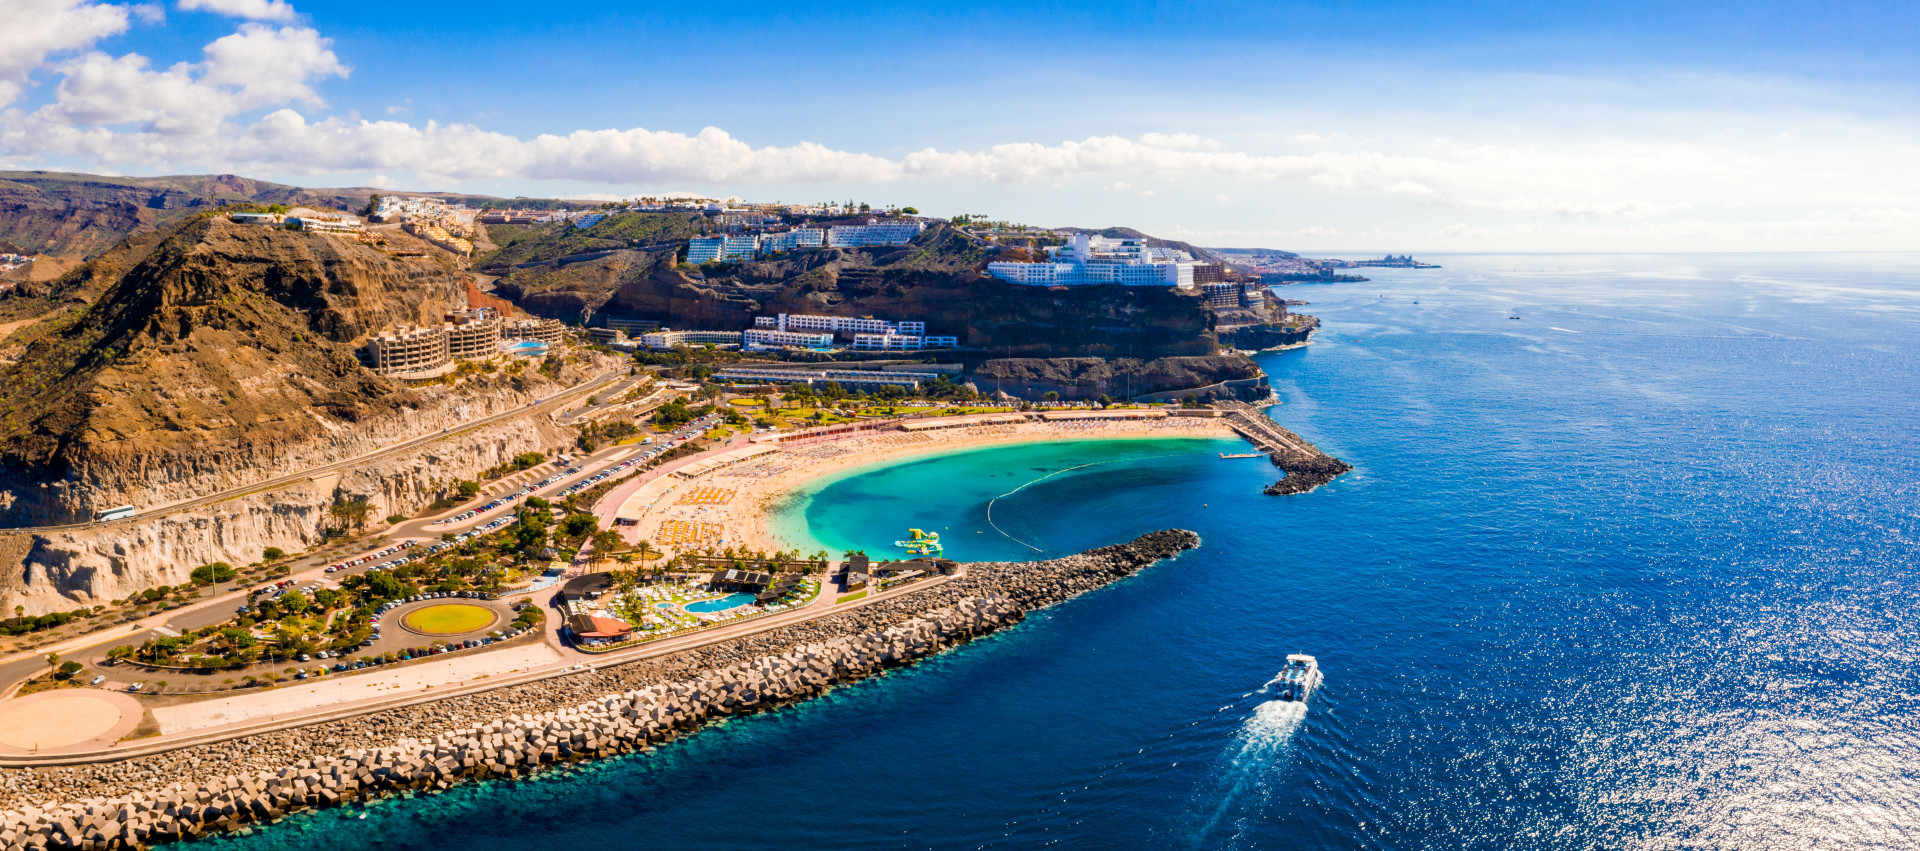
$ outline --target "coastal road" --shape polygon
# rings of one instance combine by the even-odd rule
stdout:
[[[609,371],[548,398],[540,399],[521,407],[470,422],[458,428],[412,438],[353,458],[330,463],[215,493],[163,505],[143,508],[134,516],[104,523],[94,522],[34,527],[16,527],[7,531],[43,532],[87,529],[116,523],[131,524],[162,514],[209,505],[255,492],[274,489],[309,478],[350,469],[388,455],[410,451],[502,421],[542,411],[554,411],[579,394],[593,391],[613,383],[621,377],[617,371]],[[630,387],[638,380],[630,378],[626,386]]]
[[[261,583],[256,581],[163,613],[159,613],[130,624],[117,625],[55,645],[0,658],[0,695],[9,694],[17,683],[50,667],[44,661],[50,651],[78,661],[101,658],[116,645],[138,646],[153,638],[218,624],[232,618],[236,608],[251,600],[251,591]],[[497,517],[498,511],[430,531],[424,528],[494,499],[493,493],[484,492],[468,502],[436,515],[410,520],[379,533],[375,540],[358,553],[332,558],[305,556],[291,562],[288,578],[306,587],[310,582],[331,580],[335,585],[340,577],[381,567],[418,551],[402,550],[379,559],[328,575],[324,567],[407,539],[438,540],[444,532],[461,533]],[[628,444],[607,447],[574,461],[579,471],[536,491],[533,495],[547,497],[619,461],[638,456],[652,447]],[[558,469],[548,463],[531,472],[536,480]],[[433,435],[432,439],[445,439],[455,434]],[[543,404],[554,404],[557,400],[543,400]],[[629,388],[637,379],[624,383]]]

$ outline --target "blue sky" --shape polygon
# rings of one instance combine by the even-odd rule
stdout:
[[[133,174],[227,171],[306,185],[370,185],[546,196],[621,197],[665,191],[796,201],[848,198],[915,205],[932,214],[976,212],[1040,224],[1123,225],[1212,245],[1255,245],[1321,252],[1379,250],[1906,250],[1920,248],[1920,120],[1915,104],[1920,4],[1745,3],[976,3],[958,7],[906,3],[589,5],[509,3],[323,4],[277,0],[184,0],[136,5],[70,0],[0,0],[15,26],[0,34],[0,164]]]

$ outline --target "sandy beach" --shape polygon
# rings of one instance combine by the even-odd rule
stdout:
[[[798,547],[801,543],[781,539],[770,526],[769,515],[775,503],[809,483],[854,468],[878,465],[920,455],[932,455],[999,445],[1055,441],[1197,437],[1234,438],[1238,436],[1220,420],[1194,417],[1168,417],[1142,420],[1094,419],[1059,422],[1038,421],[969,425],[915,432],[891,430],[834,440],[792,445],[691,479],[674,475],[664,476],[628,497],[617,512],[620,517],[638,519],[638,525],[621,527],[629,542],[644,540],[665,553],[685,552],[703,547],[739,547],[770,552]]]

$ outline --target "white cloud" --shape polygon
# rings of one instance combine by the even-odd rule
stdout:
[[[59,151],[59,140],[85,135],[103,153],[111,153],[119,144],[99,133],[80,128],[135,124],[139,131],[112,133],[134,150],[151,149],[153,136],[214,136],[223,130],[221,123],[238,114],[292,102],[321,103],[311,84],[314,80],[348,73],[324,40],[313,29],[247,23],[237,32],[206,45],[202,63],[179,63],[164,70],[153,70],[147,58],[136,53],[116,57],[95,51],[55,66],[63,76],[53,101],[13,127],[22,139],[49,142]]]
[[[327,38],[306,25],[261,23],[298,18],[291,6],[278,0],[181,0],[179,8],[245,17],[233,33],[207,44],[199,60],[158,67],[144,55],[98,50],[101,40],[125,31],[142,7],[69,0],[0,0],[35,12],[0,32],[0,108],[19,99],[27,86],[45,86],[38,108],[0,109],[0,156],[17,163],[85,163],[92,171],[144,171],[186,166],[271,175],[372,175],[392,184],[570,180],[611,190],[668,184],[706,186],[909,183],[917,187],[999,185],[1066,190],[1005,195],[1031,206],[1093,186],[1154,197],[1142,184],[1168,190],[1146,210],[1191,213],[1203,207],[1225,234],[1243,220],[1267,239],[1385,239],[1382,223],[1454,246],[1481,246],[1525,236],[1675,244],[1716,240],[1768,247],[1798,239],[1843,242],[1849,234],[1909,247],[1916,231],[1909,199],[1920,196],[1920,173],[1910,168],[1918,137],[1905,125],[1803,120],[1784,137],[1771,116],[1722,117],[1706,132],[1692,115],[1681,130],[1663,128],[1567,133],[1436,122],[1385,138],[1344,133],[1332,117],[1321,132],[1244,137],[1229,143],[1198,133],[1099,134],[1053,142],[1017,142],[970,149],[927,147],[894,158],[799,141],[757,145],[713,126],[691,133],[641,127],[585,129],[520,137],[465,123],[410,122],[411,99],[385,107],[385,121],[330,112],[321,97],[322,84],[350,73]]]
[[[1140,136],[1139,143],[1147,146],[1175,150],[1188,150],[1192,149],[1211,150],[1219,150],[1222,146],[1220,142],[1191,133],[1165,134],[1150,132]]]
[[[80,0],[6,0],[5,26],[0,26],[0,106],[6,106],[20,97],[32,73],[40,68],[50,57],[91,46],[101,39],[125,31],[128,26],[129,7],[100,5]]]
[[[188,11],[203,11],[258,20],[289,21],[298,16],[292,6],[282,0],[179,0],[179,8]]]

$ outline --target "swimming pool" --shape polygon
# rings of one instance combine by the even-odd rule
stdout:
[[[538,341],[520,341],[506,345],[505,350],[509,355],[520,356],[541,356],[547,353],[548,347],[546,343]]]
[[[688,604],[684,607],[686,611],[693,613],[712,613],[728,610],[751,603],[756,599],[756,595],[749,593],[734,593],[722,598]]]

